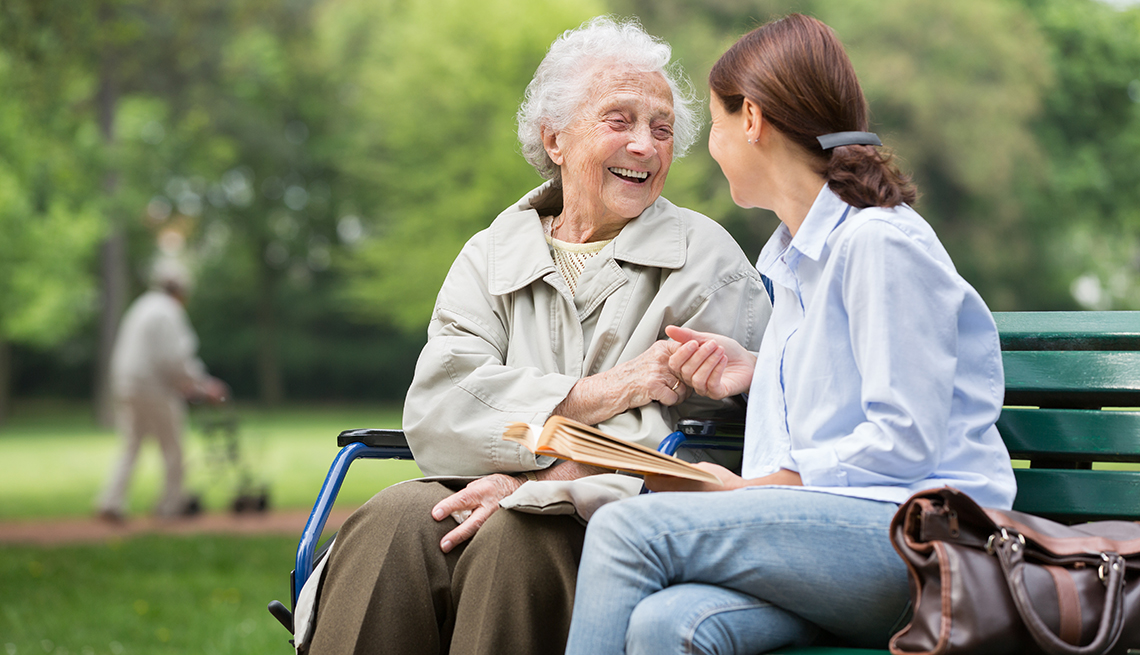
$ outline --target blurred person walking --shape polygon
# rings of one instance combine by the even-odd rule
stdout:
[[[142,439],[152,435],[160,445],[165,465],[165,486],[155,511],[158,516],[168,518],[195,514],[200,508],[198,499],[184,493],[182,443],[187,399],[201,399],[215,403],[224,402],[229,392],[222,381],[207,374],[205,366],[197,356],[198,340],[184,309],[191,285],[189,271],[174,259],[163,259],[156,263],[152,273],[151,289],[135,300],[124,315],[113,350],[110,373],[115,405],[115,422],[122,439],[122,451],[105,488],[97,501],[98,517],[115,523],[125,518],[126,496]]]

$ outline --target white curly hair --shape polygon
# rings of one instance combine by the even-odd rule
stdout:
[[[569,125],[590,91],[591,74],[596,70],[595,62],[604,62],[608,65],[627,66],[639,71],[661,73],[673,93],[674,127],[674,158],[682,158],[700,134],[700,118],[695,108],[696,100],[691,84],[677,63],[670,63],[672,53],[669,44],[646,33],[637,20],[599,16],[572,30],[566,31],[554,41],[528,86],[518,113],[518,134],[524,158],[546,179],[559,177],[559,169],[546,153],[542,139],[542,127],[558,132]]]

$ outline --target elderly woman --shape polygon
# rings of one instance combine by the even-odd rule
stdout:
[[[500,436],[511,421],[541,423],[556,413],[654,447],[679,417],[718,404],[697,397],[669,370],[665,325],[724,332],[755,349],[772,308],[759,276],[727,233],[707,217],[677,207],[660,196],[671,162],[694,142],[698,127],[694,108],[668,64],[671,49],[633,23],[598,18],[556,39],[537,71],[518,115],[524,155],[549,181],[506,210],[464,246],[441,289],[405,406],[404,426],[419,466],[431,478],[403,483],[379,493],[346,522],[330,555],[317,612],[312,653],[555,653],[564,649],[586,519],[601,502],[636,493],[641,480],[535,455]]]

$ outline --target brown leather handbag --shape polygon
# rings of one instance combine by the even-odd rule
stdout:
[[[1048,653],[1054,655],[1079,655],[1140,653],[1140,522],[1104,521],[1068,526],[1025,513],[982,508],[961,491],[947,487],[918,493],[902,505],[891,523],[891,542],[908,565],[913,613],[910,623],[890,639],[891,654],[953,654]]]

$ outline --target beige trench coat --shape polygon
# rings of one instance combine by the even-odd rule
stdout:
[[[500,214],[488,228],[473,236],[457,257],[440,291],[404,409],[404,428],[420,469],[429,476],[474,476],[541,469],[553,462],[500,437],[508,423],[519,421],[542,424],[578,380],[634,358],[665,337],[664,328],[672,324],[731,336],[756,351],[772,308],[757,271],[727,232],[711,219],[660,198],[633,221],[585,267],[574,296],[554,265],[535,206],[556,214],[561,192],[546,183]],[[655,403],[625,412],[599,425],[604,431],[654,447],[668,434],[679,417],[709,410],[715,402],[696,396],[674,409]]]

